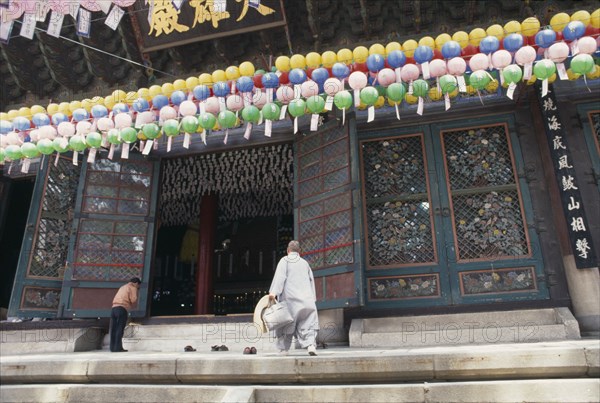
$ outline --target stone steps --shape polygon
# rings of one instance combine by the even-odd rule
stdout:
[[[103,340],[104,332],[102,328],[98,327],[86,327],[82,328],[72,327],[56,327],[51,324],[40,322],[39,326],[33,326],[27,329],[14,329],[2,330],[0,333],[1,340],[0,347],[3,355],[10,355],[59,352],[73,352],[90,351],[99,349]]]

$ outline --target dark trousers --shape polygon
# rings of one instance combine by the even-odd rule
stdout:
[[[111,312],[110,331],[110,352],[116,352],[124,350],[122,344],[122,340],[127,322],[128,314],[127,310],[124,307],[118,306],[112,308]]]

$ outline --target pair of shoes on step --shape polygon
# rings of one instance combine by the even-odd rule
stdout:
[[[253,346],[251,347],[245,347],[243,354],[257,354],[257,349]]]
[[[215,346],[211,346],[211,351],[229,351],[228,347],[225,345],[217,346],[219,345],[213,345]]]

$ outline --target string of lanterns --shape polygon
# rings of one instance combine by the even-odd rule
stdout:
[[[415,40],[372,45],[369,49],[363,46],[349,49],[277,57],[272,72],[258,70],[249,62],[193,77],[128,93],[119,89],[103,98],[42,106],[26,107],[0,114],[0,162],[24,160],[22,171],[28,169],[30,159],[38,156],[73,151],[73,163],[78,164],[78,153],[89,149],[88,162],[93,162],[99,148],[108,148],[111,160],[117,147],[121,149],[121,158],[128,158],[130,145],[139,141],[143,155],[158,147],[156,140],[165,135],[167,139],[167,151],[171,150],[173,138],[184,133],[183,147],[188,148],[194,134],[198,133],[205,145],[207,134],[215,130],[225,130],[224,142],[227,143],[229,129],[245,123],[244,137],[249,140],[253,125],[264,124],[264,134],[270,137],[273,121],[284,119],[289,114],[293,120],[294,132],[298,131],[298,117],[311,114],[311,130],[317,130],[319,114],[333,109],[333,104],[344,113],[351,108],[368,109],[368,123],[374,119],[374,109],[387,103],[396,108],[396,117],[400,119],[398,106],[402,101],[418,104],[417,113],[422,116],[425,99],[444,100],[447,111],[451,105],[450,100],[460,93],[474,94],[484,90],[495,91],[501,84],[506,90],[506,96],[512,98],[517,84],[525,80],[529,85],[540,79],[544,90],[556,77],[565,80],[600,78],[600,67],[592,55],[597,55],[600,43],[600,8],[591,13],[583,10],[571,14],[559,13],[552,17],[549,27],[541,27],[537,18],[529,17],[522,22],[512,21],[503,26],[496,24],[485,29],[477,28],[468,33],[463,31]]]

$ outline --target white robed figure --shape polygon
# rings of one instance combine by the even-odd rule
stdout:
[[[307,348],[309,355],[316,355],[316,337],[319,327],[316,303],[316,293],[313,273],[308,262],[300,256],[300,246],[298,241],[292,240],[288,245],[287,251],[288,255],[284,257],[279,261],[269,292],[269,299],[277,299],[281,302],[285,301],[294,320],[290,325],[275,331],[277,339],[276,344],[282,355],[287,355],[292,343],[292,338],[296,336],[297,344],[302,348]]]

